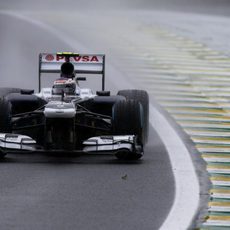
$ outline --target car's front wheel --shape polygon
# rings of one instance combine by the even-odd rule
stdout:
[[[114,135],[135,135],[137,138],[137,143],[142,146],[143,144],[144,139],[143,132],[143,108],[142,110],[141,105],[138,101],[132,100],[125,100],[123,101],[119,101],[113,106],[112,117],[112,121],[113,131]],[[120,151],[116,156],[117,156],[117,158],[126,160],[133,159],[135,160],[140,158],[143,154],[131,153],[127,152],[129,151],[123,151],[125,152]]]
[[[143,144],[146,144],[148,140],[149,130],[149,97],[147,92],[143,90],[140,90],[133,89],[129,90],[122,90],[118,91],[118,95],[123,96],[128,100],[133,100],[137,101],[142,105],[143,115],[142,120],[143,118]]]

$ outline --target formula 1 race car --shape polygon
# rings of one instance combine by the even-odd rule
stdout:
[[[106,152],[115,154],[118,159],[138,159],[143,156],[144,148],[148,138],[149,114],[149,98],[147,92],[143,90],[124,90],[118,91],[117,95],[110,95],[110,91],[105,91],[105,55],[85,55],[66,52],[54,54],[42,53],[39,57],[39,93],[35,94],[33,90],[14,88],[0,88],[0,153],[1,157],[10,152],[16,152],[29,151],[33,152],[92,153],[102,153]],[[102,91],[97,91],[95,95],[90,88],[79,88],[79,81],[86,80],[86,77],[75,77],[79,74],[100,74],[102,77]],[[49,88],[41,88],[41,77],[42,73],[58,73],[58,79],[55,80],[53,86]]]

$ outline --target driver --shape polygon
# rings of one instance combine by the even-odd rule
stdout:
[[[60,94],[65,93],[67,95],[76,95],[76,82],[72,79],[64,78],[60,78],[56,80],[55,79],[52,90],[52,94],[57,95],[62,95]]]
[[[56,81],[55,79],[52,90],[52,94],[56,95],[60,95],[64,93],[67,95],[76,95],[77,82],[74,80],[75,76],[74,72],[74,68],[73,64],[69,62],[66,62],[62,64],[61,68],[61,72],[60,79],[59,77]]]

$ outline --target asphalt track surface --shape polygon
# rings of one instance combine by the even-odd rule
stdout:
[[[12,154],[7,156],[5,160],[0,163],[0,179],[1,183],[0,194],[0,229],[85,229],[158,229],[166,217],[172,205],[174,194],[174,186],[170,163],[164,146],[152,127],[150,127],[150,138],[143,160],[131,163],[119,162],[111,156],[51,156],[39,154]],[[52,52],[69,49],[69,45],[64,43],[51,33],[21,20],[1,15],[0,20],[0,44],[1,56],[0,68],[1,78],[0,82],[2,86],[20,86],[26,88],[35,88],[37,84],[37,53],[44,51]],[[108,80],[108,88],[112,87]]]
[[[38,154],[10,154],[4,161],[0,162],[0,179],[1,183],[0,194],[1,206],[0,229],[135,229],[158,229],[165,219],[172,205],[174,197],[174,182],[168,156],[160,139],[151,126],[150,131],[150,140],[147,146],[145,155],[142,161],[131,163],[118,163],[112,156],[53,156]],[[44,29],[19,19],[0,15],[0,76],[0,82],[1,86],[36,88],[37,83],[38,52],[53,52],[72,49],[66,38],[60,39],[49,29]],[[74,1],[68,0],[67,4],[60,1],[50,1],[45,3],[41,1],[35,3],[24,0],[19,2],[12,1],[0,2],[0,9],[6,9],[21,10],[38,16],[40,11],[45,10],[49,15],[49,10],[60,11],[59,17],[53,25],[67,32],[67,37],[75,32],[87,48],[106,53],[110,59],[111,55],[108,44],[100,42],[98,31],[92,26],[93,31],[88,31],[87,24],[97,24],[97,29],[100,29],[100,20],[93,18],[88,10],[95,7],[86,1],[78,1],[80,6],[79,13],[82,9],[89,17],[87,23],[72,23],[67,25],[61,21],[64,17],[61,10],[72,12],[76,9],[70,7]],[[225,50],[229,45],[226,38],[227,33],[224,28],[228,27],[228,22],[222,19],[202,17],[192,14],[178,15],[158,12],[158,14],[149,14],[152,22],[158,23],[174,30],[180,34],[199,40],[221,50]],[[190,3],[184,0],[164,1],[137,1],[132,1],[132,7],[151,10],[156,8],[167,9],[167,4],[172,9],[196,13],[228,15],[229,9],[227,2],[201,1],[197,0]],[[98,0],[100,10],[97,15],[104,14],[101,8],[105,7],[116,8],[121,2],[117,1],[111,5],[109,1]],[[115,75],[107,75],[107,87],[114,92],[123,86],[123,82],[113,85],[111,79]],[[119,79],[126,78],[121,69]],[[107,72],[111,72],[110,65],[106,65]],[[74,41],[81,51],[81,44]],[[129,6],[129,1],[121,1],[125,4]],[[107,64],[111,64],[109,59],[107,57]],[[145,24],[145,18],[141,19]],[[71,28],[73,24],[77,26]],[[102,36],[107,36],[106,32]]]

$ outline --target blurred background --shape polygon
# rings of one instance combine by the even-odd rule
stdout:
[[[139,9],[150,9],[148,10],[157,9],[170,10],[181,11],[181,10],[189,12],[225,14],[227,17],[230,13],[230,1],[228,0],[173,0],[111,0],[97,0],[93,1],[75,0],[53,0],[45,1],[43,0],[39,1],[19,0],[21,1],[10,0],[6,1],[0,1],[0,9],[21,9],[26,10],[30,9],[37,10],[72,10],[74,11],[80,9],[97,9],[108,8]]]

